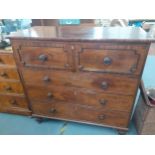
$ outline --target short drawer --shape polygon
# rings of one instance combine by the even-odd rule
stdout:
[[[20,82],[12,82],[6,81],[8,82],[0,82],[0,93],[12,93],[23,94],[23,88]]]
[[[0,67],[0,80],[19,80],[19,76],[16,68],[1,67]]]
[[[25,66],[41,67],[48,68],[65,69],[68,67],[69,67],[69,57],[68,53],[64,50],[63,45],[59,44],[58,47],[22,47],[19,53],[21,58],[21,61],[24,65]]]
[[[6,95],[0,95],[0,109],[5,109],[14,107],[19,108],[28,108],[28,105],[26,100],[24,96],[20,96]]]
[[[47,70],[27,69],[23,69],[23,76],[26,84],[33,84],[43,86],[48,86],[50,85],[70,87],[83,88],[85,88],[98,91],[98,92],[102,92],[118,94],[133,95],[135,94],[135,91],[137,87],[138,81],[138,79],[126,75],[122,76],[117,74],[97,73],[87,72],[76,72]]]
[[[3,65],[1,66],[6,65],[15,66],[15,63],[12,53],[0,53],[0,66]]]
[[[137,43],[137,47],[136,45],[131,45],[129,44],[128,46],[124,47],[123,44],[109,44],[108,47],[105,45],[92,43],[92,46],[91,44],[87,44],[83,45],[85,47],[81,47],[81,51],[78,52],[78,66],[79,70],[84,71],[103,72],[114,73],[131,74],[135,74],[139,75],[140,74],[142,69],[143,69],[143,63],[145,60],[145,59],[147,52],[147,47],[145,47],[141,48]]]
[[[92,107],[95,109],[110,109],[124,111],[130,112],[133,104],[133,101],[134,97],[132,96],[115,95],[102,93],[98,93],[94,91],[86,89],[79,88],[75,88],[59,86],[53,86],[47,87],[49,86],[44,87],[42,86],[26,85],[27,89],[28,95],[31,101],[53,102],[57,101],[70,102],[75,104],[75,103],[83,105]]]
[[[92,123],[103,125],[114,126],[120,127],[127,128],[128,120],[130,116],[129,113],[122,112],[118,111],[109,111],[95,110],[92,108],[87,107],[76,104],[65,103],[61,102],[58,102],[54,103],[32,103],[33,114],[51,117],[52,118],[64,119],[78,121]]]

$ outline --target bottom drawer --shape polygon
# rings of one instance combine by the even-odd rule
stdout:
[[[75,121],[87,122],[90,123],[109,126],[115,127],[126,128],[128,127],[128,122],[130,114],[125,112],[102,110],[95,110],[94,108],[83,105],[69,103],[59,102],[53,102],[51,103],[32,103],[33,114],[45,116],[53,118],[64,119]]]
[[[28,105],[26,100],[24,96],[20,96],[6,95],[0,95],[0,108],[1,110],[14,107],[19,108],[28,108]]]

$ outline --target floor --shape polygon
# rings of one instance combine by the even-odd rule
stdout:
[[[44,122],[40,124],[36,122],[34,118],[33,118],[22,116],[7,114],[2,114],[1,112],[0,117],[0,134],[3,135],[116,135],[118,134],[116,130],[114,129],[103,127],[96,126],[83,124],[70,122],[61,121],[53,120],[47,120]],[[155,87],[155,73],[154,69],[155,63],[155,49],[154,51],[152,50],[150,54],[147,59],[147,60],[143,74],[143,79],[146,87]],[[132,135],[136,135],[137,133],[134,125],[132,121],[131,122],[128,133],[126,134]]]

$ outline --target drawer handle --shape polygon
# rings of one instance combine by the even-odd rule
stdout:
[[[43,62],[48,60],[48,57],[46,55],[42,54],[40,55],[39,55],[38,59]]]
[[[1,72],[0,75],[2,77],[7,77],[7,73],[3,72]]]
[[[9,86],[6,86],[5,89],[7,91],[11,91],[13,89]]]
[[[13,105],[18,105],[16,100],[12,100],[9,102]]]
[[[107,104],[107,100],[103,99],[100,99],[99,101],[101,105],[105,106]]]
[[[103,89],[107,89],[108,87],[108,83],[104,81],[101,83],[102,90]]]
[[[106,119],[106,115],[102,114],[104,115],[99,115],[98,118],[100,120],[105,120]]]
[[[52,93],[50,92],[48,92],[47,97],[49,98],[53,98],[54,97]]]
[[[106,57],[103,59],[103,63],[106,65],[108,65],[112,64],[112,59],[110,57]]]
[[[134,65],[136,64],[132,65],[131,69],[130,67],[130,72],[133,73],[136,71],[136,65]]]
[[[51,108],[49,111],[49,113],[52,113],[53,114],[57,112],[55,108]]]
[[[75,48],[72,44],[71,49],[72,50],[76,49]]]
[[[47,82],[51,81],[49,77],[48,76],[44,76],[43,79],[43,81]]]

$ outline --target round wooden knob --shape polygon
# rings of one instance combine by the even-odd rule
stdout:
[[[0,74],[2,77],[6,77],[8,75],[4,72],[1,72]]]
[[[48,60],[48,56],[43,54],[42,54],[40,55],[39,55],[38,59],[43,62]]]
[[[104,80],[101,84],[102,89],[107,89],[108,87],[108,83],[105,81]]]
[[[75,48],[72,44],[71,49],[72,50],[76,49]]]
[[[106,65],[108,65],[112,64],[112,59],[110,57],[106,57],[103,59],[103,63]]]
[[[50,92],[48,92],[47,97],[52,98],[53,98],[53,94]]]
[[[43,79],[43,81],[48,82],[50,81],[50,78],[48,76],[44,76]]]
[[[101,105],[105,106],[107,104],[107,100],[103,99],[100,99],[99,101]]]
[[[5,89],[7,91],[9,91],[13,89],[9,86],[6,86]]]

